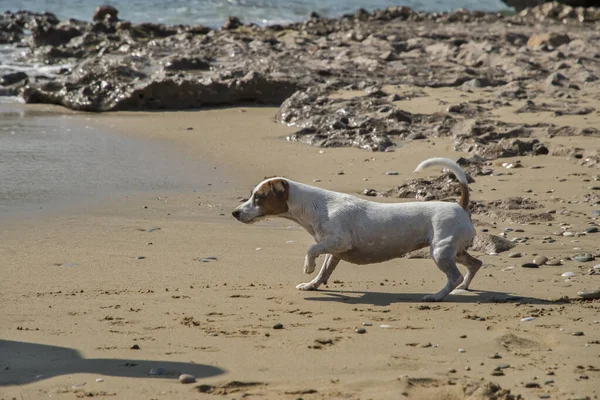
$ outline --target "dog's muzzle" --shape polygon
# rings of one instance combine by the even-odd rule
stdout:
[[[240,219],[241,211],[236,209],[232,212],[232,216],[238,220],[239,221]]]

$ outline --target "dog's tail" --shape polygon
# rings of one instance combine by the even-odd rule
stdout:
[[[421,171],[424,169],[434,166],[439,166],[449,170],[456,176],[461,186],[461,196],[458,202],[461,207],[466,211],[469,212],[468,208],[469,204],[469,191],[467,178],[461,167],[455,162],[447,158],[443,158],[430,158],[420,163],[415,170],[415,172]]]

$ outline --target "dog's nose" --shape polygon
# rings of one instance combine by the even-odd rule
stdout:
[[[240,214],[240,210],[235,210],[232,212],[232,216],[238,220],[239,220]]]

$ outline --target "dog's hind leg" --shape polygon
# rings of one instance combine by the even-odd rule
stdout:
[[[475,275],[484,263],[482,261],[472,256],[466,251],[462,251],[456,255],[456,260],[467,267],[468,271],[463,281],[456,289],[468,290],[469,286],[471,283]]]
[[[300,284],[296,286],[297,289],[302,290],[316,290],[322,284],[327,284],[327,282],[332,273],[340,261],[340,259],[328,253],[325,258],[324,262],[317,276],[310,282]]]
[[[448,280],[445,286],[438,293],[424,296],[423,301],[434,302],[441,301],[454,289],[463,282],[463,277],[456,265],[456,252],[454,246],[450,245],[437,245],[436,247],[432,246],[430,252],[432,257],[439,269],[446,274]]]

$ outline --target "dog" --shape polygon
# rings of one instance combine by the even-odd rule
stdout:
[[[379,263],[400,257],[411,251],[430,246],[430,255],[440,270],[447,275],[447,283],[439,292],[424,296],[423,301],[441,301],[455,288],[467,290],[483,262],[466,252],[476,233],[468,210],[469,192],[467,177],[459,165],[447,158],[430,158],[419,164],[414,172],[435,166],[442,167],[452,172],[457,178],[461,188],[461,196],[458,203],[437,201],[384,204],[366,200],[350,195],[327,190],[297,182],[281,177],[268,178],[259,183],[253,190],[249,199],[235,209],[232,214],[238,221],[248,224],[273,216],[279,217],[294,221],[306,230],[317,242],[307,250],[304,263],[304,273],[310,274],[315,270],[317,257],[325,255],[324,262],[318,274],[312,281],[296,285],[298,290],[315,290],[326,283],[341,260],[354,264],[366,264]],[[467,271],[464,279],[455,262],[466,265]]]

